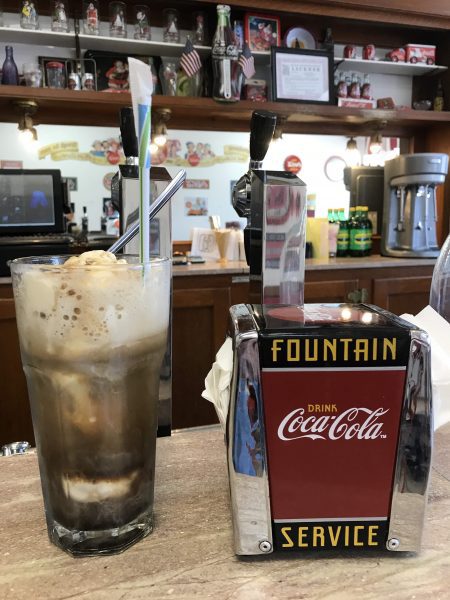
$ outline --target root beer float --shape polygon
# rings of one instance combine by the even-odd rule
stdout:
[[[236,184],[233,203],[239,215],[249,218],[245,234],[251,284],[251,303],[230,307],[229,334],[233,341],[234,359],[226,437],[236,554],[249,555],[277,552],[357,549],[362,550],[419,551],[431,464],[432,434],[430,351],[427,334],[392,314],[368,304],[303,304],[306,187],[293,174],[262,170],[262,163],[275,126],[276,115],[256,110],[252,117],[250,170]]]

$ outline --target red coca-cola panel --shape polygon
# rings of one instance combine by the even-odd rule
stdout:
[[[391,369],[297,369],[279,370],[263,369],[262,380],[272,517],[275,520],[302,520],[339,519],[346,520],[387,518],[389,514],[396,457],[399,424],[403,398],[406,371],[403,367]]]

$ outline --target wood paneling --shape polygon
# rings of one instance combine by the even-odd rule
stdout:
[[[0,379],[1,383],[0,402],[0,446],[4,444],[23,440],[34,444],[34,437],[29,406],[27,389],[25,377],[22,369],[14,305],[14,300],[10,298],[0,298]]]
[[[373,279],[373,303],[384,308],[398,315],[405,313],[416,314],[428,304],[431,282],[431,276],[424,276],[422,277],[378,278]]]
[[[210,369],[216,354],[225,338],[227,323],[227,314],[231,301],[229,287],[223,288],[184,290],[175,290],[173,296],[173,377],[172,398],[173,416],[172,425],[174,429],[216,423],[217,418],[214,407],[201,397],[205,378]]]

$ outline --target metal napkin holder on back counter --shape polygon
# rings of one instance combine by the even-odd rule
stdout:
[[[245,234],[253,304],[242,304],[230,307],[229,335],[233,342],[233,368],[226,436],[235,550],[237,555],[255,555],[281,551],[369,549],[396,551],[419,551],[431,465],[432,435],[430,349],[426,333],[387,312],[369,305],[303,305],[304,261],[293,261],[297,268],[293,281],[300,281],[297,287],[281,283],[289,278],[289,269],[277,269],[278,287],[265,285],[274,278],[267,248],[274,236],[267,219],[266,184],[273,182],[273,175],[260,169],[270,139],[274,116],[260,111],[252,118],[251,147],[259,146],[257,161],[251,150],[251,168],[236,185],[233,202],[238,214],[250,218]],[[276,231],[281,241],[293,236],[295,252],[303,252],[304,212],[296,211],[297,219],[286,219],[290,230]],[[306,194],[303,183],[276,173],[278,181]],[[284,244],[277,264],[282,266],[288,247]]]

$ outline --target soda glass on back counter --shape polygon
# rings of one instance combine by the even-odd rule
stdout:
[[[144,267],[137,258],[129,256],[117,262],[113,254],[105,252],[108,264],[98,264],[96,260],[88,260],[83,264],[67,257],[32,257],[11,261],[11,268],[23,367],[26,375],[37,447],[48,531],[51,541],[73,555],[106,554],[120,552],[152,531],[152,521],[159,373],[167,341],[171,268],[169,259],[156,259]]]

